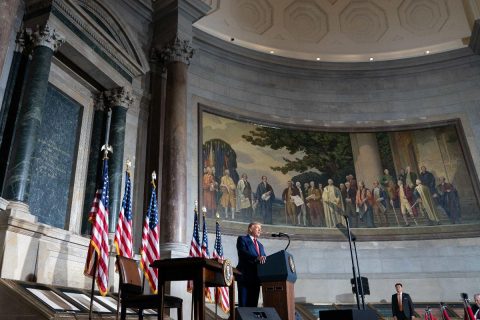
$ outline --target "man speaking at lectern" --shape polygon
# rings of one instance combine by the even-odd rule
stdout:
[[[260,289],[260,281],[257,275],[257,268],[258,264],[263,264],[266,260],[266,256],[263,245],[257,240],[261,234],[261,224],[257,222],[251,222],[248,227],[248,234],[244,236],[239,236],[237,240],[238,263],[237,268],[241,273],[237,280],[238,286],[238,293],[239,307],[257,307]]]

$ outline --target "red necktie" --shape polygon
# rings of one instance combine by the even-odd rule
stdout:
[[[256,251],[258,255],[259,257],[260,255],[260,251],[258,243],[256,238],[253,239]]]

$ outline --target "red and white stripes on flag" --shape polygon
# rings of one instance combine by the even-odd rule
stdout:
[[[156,189],[154,181],[152,181],[151,195],[149,207],[145,217],[142,236],[142,245],[140,265],[149,283],[152,293],[157,293],[158,275],[158,269],[150,267],[153,262],[160,259],[159,242],[159,226],[158,207],[156,195]]]
[[[215,290],[215,301],[218,306],[226,313],[228,313],[230,309],[229,300],[229,287],[216,287]],[[223,251],[223,247],[221,237],[220,225],[218,221],[216,221],[216,235],[214,249],[213,254],[213,258],[222,261],[224,260]]]
[[[106,295],[108,291],[108,257],[109,253],[108,238],[109,196],[108,160],[106,157],[103,161],[103,185],[100,200],[96,212],[89,218],[92,222],[92,233],[84,273],[86,275],[95,276],[99,291],[102,295]],[[96,271],[94,275],[95,265],[96,260]],[[95,254],[96,253],[97,257],[95,260]]]
[[[201,257],[202,255],[199,233],[199,225],[198,212],[196,207],[195,206],[194,213],[194,221],[193,232],[189,253],[189,257]],[[188,281],[187,286],[187,290],[188,292],[192,292],[193,288],[193,281]]]
[[[130,258],[132,257],[132,213],[131,184],[130,173],[126,170],[125,190],[116,230],[114,240],[116,251],[118,255]]]
[[[210,256],[208,246],[208,234],[206,225],[206,221],[205,212],[203,215],[203,225],[202,236],[203,234],[202,241],[201,250],[203,258],[210,259]],[[211,292],[210,287],[205,287],[205,298],[208,302],[212,302],[212,296]]]

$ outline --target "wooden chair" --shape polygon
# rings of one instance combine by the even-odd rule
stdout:
[[[126,308],[134,308],[139,310],[138,314],[140,319],[143,319],[143,309],[158,309],[159,303],[159,296],[156,294],[143,294],[142,289],[142,284],[139,269],[136,261],[135,260],[117,255],[116,263],[120,277],[119,292],[119,301],[121,305],[121,318],[122,320],[126,319]],[[182,320],[182,309],[183,300],[177,297],[165,295],[164,303],[165,308],[177,308],[177,319]]]

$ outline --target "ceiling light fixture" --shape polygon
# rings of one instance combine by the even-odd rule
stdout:
[[[430,54],[430,52],[431,51],[427,50],[425,52],[426,55]]]
[[[270,54],[274,54],[274,51],[272,50],[270,50]]]
[[[374,61],[374,59],[375,58],[371,57],[370,56],[369,61]]]
[[[322,59],[319,57],[317,57],[316,60],[319,61]]]

